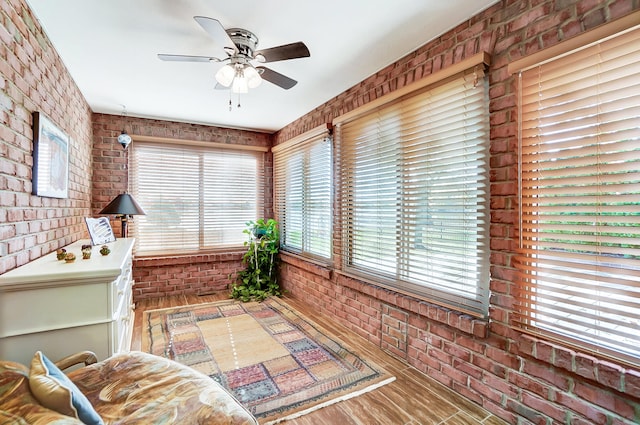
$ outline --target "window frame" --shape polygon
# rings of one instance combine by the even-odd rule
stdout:
[[[136,238],[135,251],[137,256],[145,257],[154,257],[172,255],[189,255],[232,250],[241,248],[246,238],[242,233],[248,220],[255,220],[263,215],[265,204],[264,194],[265,190],[265,154],[269,151],[267,147],[184,140],[149,136],[133,136],[134,141],[129,151],[129,189],[132,194],[145,209],[147,216],[138,216],[130,225],[131,236]],[[161,150],[183,151],[191,155],[196,155],[200,157],[198,168],[197,185],[193,192],[198,192],[197,223],[197,247],[193,246],[174,247],[155,249],[144,249],[144,240],[139,233],[145,224],[148,216],[154,212],[151,202],[139,193],[139,180],[137,174],[138,168],[136,155],[140,149],[149,148]],[[205,207],[202,201],[204,196],[211,194],[204,185],[204,158],[205,154],[214,159],[216,155],[246,156],[248,160],[255,160],[255,172],[242,181],[246,183],[253,179],[255,207],[255,213],[250,216],[236,219],[232,226],[237,227],[237,240],[222,243],[206,244],[206,231],[211,228],[212,222],[207,219]],[[168,223],[167,219],[161,219],[157,225],[163,226]],[[216,225],[225,227],[229,224],[226,219]],[[228,188],[228,181],[220,178],[218,181]],[[246,188],[239,190],[243,192],[242,196],[247,197]],[[242,195],[234,195],[233,198],[240,197]],[[161,242],[154,239],[156,245]],[[168,239],[172,238],[169,233]]]
[[[593,57],[587,50],[629,31],[640,31],[638,24],[640,12],[635,12],[625,17],[600,27],[509,65],[509,70],[518,79],[518,127],[520,166],[519,164],[520,243],[515,262],[518,272],[516,276],[516,311],[512,319],[513,325],[524,332],[562,344],[605,358],[636,366],[640,363],[640,352],[632,353],[624,350],[623,346],[634,346],[634,342],[624,343],[620,341],[616,344],[611,342],[623,334],[623,330],[607,331],[606,327],[626,317],[632,320],[630,307],[622,297],[617,301],[619,308],[614,308],[619,319],[607,317],[611,308],[605,305],[616,297],[605,296],[606,302],[593,307],[585,305],[584,310],[578,314],[561,306],[575,304],[566,302],[572,292],[580,293],[582,297],[587,297],[589,282],[601,282],[601,288],[597,284],[598,291],[605,291],[615,282],[615,293],[622,293],[625,279],[613,278],[616,273],[623,275],[633,274],[632,270],[640,270],[640,260],[615,258],[610,255],[608,245],[596,246],[588,251],[594,251],[592,260],[587,260],[588,255],[577,250],[575,254],[559,251],[552,256],[547,249],[535,255],[531,252],[536,246],[549,243],[543,233],[535,239],[527,234],[534,223],[524,219],[524,211],[531,211],[527,195],[523,194],[524,190],[530,191],[529,184],[523,183],[523,173],[531,167],[528,160],[523,160],[523,134],[527,130],[523,128],[522,73],[548,64],[556,66],[556,60],[571,59],[579,55]],[[556,285],[547,283],[557,281],[570,271],[563,271],[571,261],[579,266],[584,261],[592,261],[601,262],[601,267],[595,267],[591,277],[585,280],[582,276],[571,274],[571,283],[560,293],[560,289],[547,290]],[[607,175],[608,160],[597,153],[598,170],[594,175],[598,178],[597,189],[598,193],[607,191],[600,179],[607,179],[611,181],[611,175]],[[600,137],[606,137],[605,130],[598,129],[597,142],[594,149],[599,152],[605,145],[612,146],[602,150],[605,155],[614,147],[613,143],[624,143],[623,140],[600,141]],[[571,235],[577,230],[575,218],[565,223],[551,224],[554,228],[553,232],[562,232],[566,235]],[[585,322],[584,330],[580,330],[579,322],[602,314],[603,321],[593,328]],[[594,207],[581,213],[600,217],[600,210],[605,211],[610,207],[609,203]],[[582,240],[580,244],[589,244],[589,231],[583,235],[558,237],[558,243],[565,239]],[[594,238],[603,231],[602,240],[608,239],[606,244],[614,244],[606,230],[599,230],[595,225]],[[563,324],[554,325],[552,318],[561,308],[563,312]],[[554,153],[554,161],[561,161],[576,155],[565,156],[560,150]],[[541,232],[550,232],[544,218],[539,220]],[[586,135],[576,138],[583,144],[570,148],[576,151],[577,147],[589,143]],[[598,112],[595,119],[600,122],[600,115],[605,115],[600,110],[603,101],[597,104]],[[621,206],[617,211],[621,214],[629,214],[627,206]],[[615,165],[609,169],[615,168],[617,173],[623,172],[623,166]],[[538,198],[537,204],[544,205],[549,202],[544,198]],[[595,221],[609,222],[613,218],[603,217]],[[571,175],[571,171],[562,174],[567,182]],[[572,207],[577,211],[583,211],[582,205]],[[554,294],[560,294],[558,301],[553,302]],[[575,305],[580,305],[585,300],[576,299]],[[574,79],[576,72],[565,74]],[[539,187],[547,184],[544,180],[540,180]],[[638,285],[630,282],[628,288]],[[581,269],[588,270],[586,263]],[[567,246],[568,241],[563,241],[563,245]],[[575,95],[571,95],[575,99],[581,99]],[[540,102],[544,102],[544,98],[540,97]],[[568,105],[566,111],[572,111]],[[632,157],[626,154],[626,160]],[[542,191],[538,196],[545,196]],[[621,234],[625,232],[615,230]],[[626,310],[621,307],[627,305]],[[576,326],[571,328],[572,322]],[[580,196],[578,191],[575,196]],[[633,245],[632,239],[629,244]],[[619,313],[625,311],[624,315]]]
[[[333,141],[331,135],[331,125],[324,124],[280,144],[272,148],[274,167],[274,212],[280,227],[280,250],[327,264],[333,260]],[[299,225],[300,241],[299,246],[289,239],[290,234],[289,229],[287,207],[295,201],[291,199],[293,182],[299,185],[295,195],[299,196],[300,210]],[[325,162],[326,170],[316,168],[311,166],[313,148],[318,148],[327,150],[321,159]],[[301,160],[301,175],[291,180],[290,169],[286,168],[290,163],[284,161],[297,158]],[[314,207],[308,198],[322,193],[320,204],[326,204],[326,214]],[[319,211],[326,224],[320,228],[312,228]],[[312,238],[318,237],[318,233],[323,234],[326,240],[320,243],[319,248],[314,248]],[[320,145],[326,142],[326,147]],[[325,244],[326,248],[322,249]]]
[[[481,282],[475,286],[475,294],[466,293],[467,298],[461,297],[460,293],[444,290],[442,285],[438,290],[433,284],[428,287],[362,267],[354,267],[350,251],[351,235],[349,196],[346,191],[354,184],[347,170],[351,165],[344,162],[345,149],[343,133],[343,125],[386,107],[411,98],[428,90],[447,83],[453,79],[462,75],[471,73],[475,70],[481,70],[490,63],[490,57],[484,51],[474,56],[369,103],[334,120],[335,137],[337,145],[336,149],[340,152],[340,198],[341,218],[340,253],[342,270],[348,274],[366,279],[391,290],[403,293],[477,317],[485,319],[488,317],[489,293],[489,218],[488,209],[489,175],[488,91],[484,91],[484,102],[486,106],[486,135],[484,140],[485,176],[485,192],[482,203],[484,207],[485,216],[478,232],[484,240],[484,247],[478,267]],[[488,84],[483,78],[483,88],[487,89]]]

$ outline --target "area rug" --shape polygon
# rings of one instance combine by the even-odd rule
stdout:
[[[393,381],[394,377],[373,362],[355,354],[345,343],[327,336],[318,325],[302,317],[299,313],[275,297],[261,302],[240,303],[235,300],[147,311],[144,318],[143,350],[154,354],[172,359],[206,374],[229,390],[264,425],[295,418],[323,407],[367,392]]]

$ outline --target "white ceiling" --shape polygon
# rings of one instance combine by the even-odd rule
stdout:
[[[381,69],[493,4],[498,0],[325,0],[318,2],[307,0],[236,0],[230,1],[190,0],[27,0],[93,110],[102,113],[121,115],[125,106],[127,115],[272,132],[278,130]],[[311,57],[265,64],[270,68],[299,81],[295,88],[285,90],[266,82],[241,97],[241,109],[236,109],[237,95],[233,96],[234,109],[229,111],[229,90],[214,90],[214,75],[221,64],[211,63],[164,62],[157,58],[157,53],[214,56],[219,50],[193,17],[199,15],[218,19],[225,28],[240,27],[253,32],[259,39],[258,50],[303,40],[311,52]]]

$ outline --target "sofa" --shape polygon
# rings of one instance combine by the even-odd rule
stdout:
[[[188,367],[168,359],[136,351],[115,355],[98,363],[92,352],[83,352],[52,363],[39,351],[29,366],[14,362],[0,360],[0,425],[45,424],[62,425],[103,424],[187,424],[258,425],[257,420],[232,396],[222,387],[210,378]]]

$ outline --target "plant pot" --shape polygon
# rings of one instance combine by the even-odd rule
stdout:
[[[267,235],[267,230],[262,228],[255,228],[252,230],[252,234],[255,239],[260,239]]]

